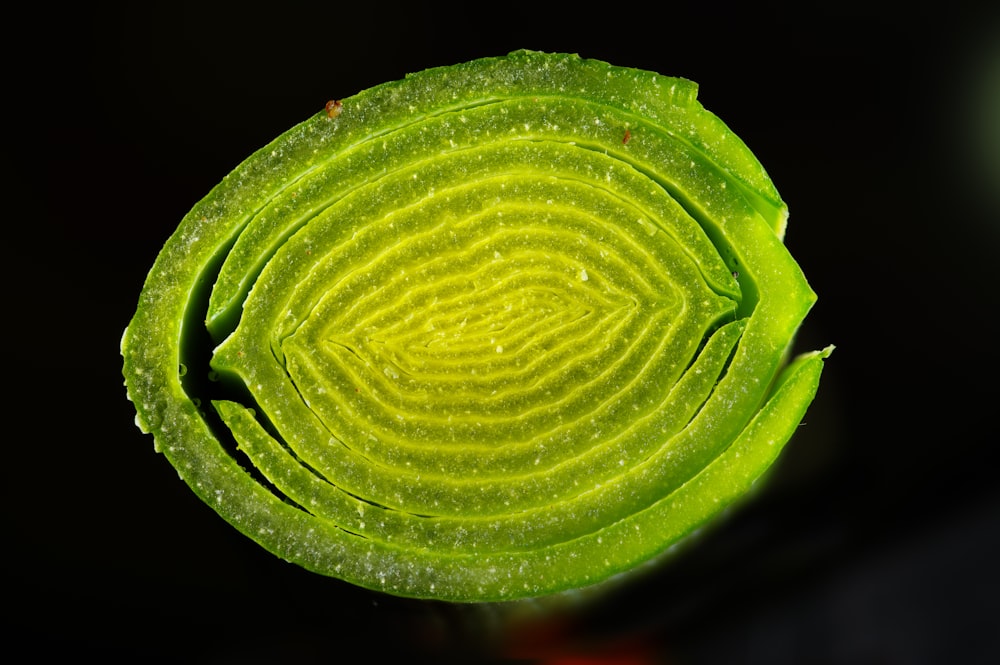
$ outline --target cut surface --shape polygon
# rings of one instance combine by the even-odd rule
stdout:
[[[827,349],[784,366],[788,346],[816,297],[781,241],[787,212],[764,170],[740,140],[697,102],[695,83],[568,55],[521,52],[418,73],[344,99],[283,135],[244,162],[187,215],[156,261],[122,343],[126,383],[140,423],[190,486],[225,519],[275,554],[317,572],[398,595],[472,601],[538,596],[599,582],[655,556],[741,496],[779,454],[814,396]]]

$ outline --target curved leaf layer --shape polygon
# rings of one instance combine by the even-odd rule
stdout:
[[[126,384],[142,427],[197,494],[234,526],[279,556],[315,571],[393,594],[470,601],[536,596],[595,583],[655,556],[739,497],[766,470],[797,426],[816,391],[825,350],[784,366],[790,342],[816,297],[782,242],[787,210],[761,165],[731,130],[697,103],[695,83],[567,55],[521,53],[425,71],[333,104],[247,159],[187,215],[153,266],[122,344]]]

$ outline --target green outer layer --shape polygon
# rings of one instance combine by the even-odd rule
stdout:
[[[246,160],[189,213],[161,252],[147,279],[137,310],[122,340],[125,382],[142,430],[153,434],[157,445],[193,490],[231,524],[275,554],[315,571],[399,595],[479,602],[542,595],[599,582],[657,555],[745,493],[768,467],[797,427],[816,391],[827,350],[802,356],[781,371],[790,342],[816,297],[781,241],[788,212],[763,169],[743,143],[696,101],[697,86],[690,82],[567,55],[521,52],[427,71],[343,99],[343,112],[333,120],[323,112],[295,127]],[[687,385],[707,399],[690,423],[628,470],[577,496],[563,496],[550,508],[528,502],[513,514],[504,514],[489,499],[467,509],[479,517],[463,518],[462,498],[478,480],[441,478],[441,519],[417,518],[432,498],[421,499],[419,484],[404,476],[379,480],[395,490],[347,480],[346,493],[320,477],[338,474],[351,458],[316,456],[316,474],[292,463],[294,457],[257,423],[254,412],[231,400],[215,401],[216,410],[261,473],[277,485],[293,475],[285,495],[305,505],[306,496],[318,497],[314,515],[278,497],[243,469],[214,433],[220,431],[182,384],[186,337],[205,323],[219,346],[213,364],[221,373],[248,383],[261,409],[274,414],[267,388],[258,393],[252,386],[284,351],[276,332],[248,327],[252,321],[270,322],[266,308],[282,309],[282,301],[246,295],[254,283],[280,285],[282,278],[311,270],[289,259],[298,226],[373,178],[366,170],[376,158],[389,175],[412,161],[447,151],[447,147],[410,138],[399,128],[456,121],[455,112],[483,118],[501,109],[510,118],[519,114],[516,139],[573,142],[649,176],[677,198],[702,226],[667,228],[696,258],[708,286],[735,305],[740,325],[721,327],[698,361],[719,383],[698,388],[694,371],[675,390],[682,405]],[[560,130],[531,121],[532,103],[561,108],[566,117],[600,115],[606,122]],[[367,522],[382,518],[386,531],[366,530],[362,491],[378,498]],[[321,515],[343,511],[360,515],[334,523]],[[716,245],[717,258],[699,255],[707,237]],[[486,120],[494,133],[506,129],[502,118]],[[241,350],[255,340],[260,348],[245,359]],[[292,439],[309,427],[287,424]],[[211,287],[207,314],[196,310]],[[300,409],[293,397],[272,404]],[[476,143],[456,126],[455,140]],[[308,187],[329,173],[324,189]],[[380,156],[378,146],[390,143],[394,151]],[[357,478],[381,478],[363,468]],[[309,442],[296,450],[308,456]]]

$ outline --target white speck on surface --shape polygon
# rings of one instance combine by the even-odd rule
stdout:
[[[503,353],[503,347],[502,345],[498,345],[496,348],[496,351],[499,355],[499,353]]]
[[[579,274],[580,280],[584,282],[588,281],[589,277],[587,272],[586,269],[581,269],[580,273]]]

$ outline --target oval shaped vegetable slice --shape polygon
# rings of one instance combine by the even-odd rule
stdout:
[[[235,527],[285,560],[362,586],[404,596],[480,601],[543,595],[599,582],[657,555],[738,498],[771,464],[813,400],[827,349],[785,364],[791,341],[816,297],[782,242],[787,210],[765,171],[740,139],[697,102],[694,82],[567,55],[524,52],[425,71],[336,102],[251,156],[191,210],[157,257],[122,342],[126,383],[140,426],[199,496]]]

